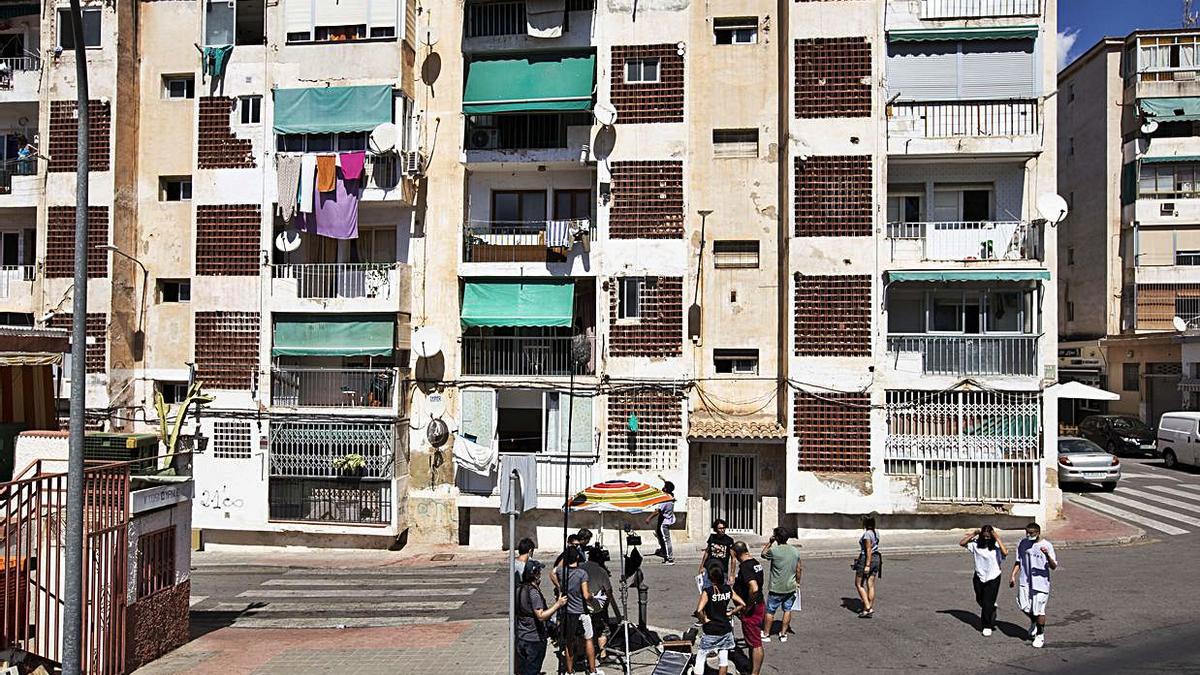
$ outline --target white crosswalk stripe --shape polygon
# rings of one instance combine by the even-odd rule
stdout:
[[[1188,534],[1187,530],[1140,515],[1094,499],[1089,496],[1073,495],[1072,500],[1096,511],[1170,535],[1177,535]]]
[[[1095,495],[1102,500],[1111,502],[1161,517],[1181,522],[1194,527],[1200,528],[1200,519],[1173,511],[1156,507],[1146,503],[1112,494]]]
[[[471,595],[478,589],[468,587],[462,588],[428,589],[424,588],[412,589],[311,589],[301,590],[287,589],[249,590],[241,593],[236,597],[245,598],[301,598],[305,597],[320,598],[341,598],[390,597],[421,597],[435,594],[440,596],[455,595]]]
[[[1183,491],[1163,486],[1144,486],[1148,489],[1164,493],[1178,496],[1194,500],[1200,500],[1200,492],[1191,492]]]
[[[1133,489],[1123,489],[1121,495],[1147,498],[1157,503],[1167,505],[1185,511],[1196,513],[1200,513],[1200,503],[1193,503],[1175,499],[1157,494]],[[1196,495],[1196,499],[1200,499],[1200,495]],[[1154,486],[1148,486],[1149,488],[1154,489]]]

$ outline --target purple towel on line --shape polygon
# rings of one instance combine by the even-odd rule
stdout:
[[[346,181],[339,169],[334,192],[318,193],[314,196],[313,212],[297,214],[297,227],[301,230],[336,239],[358,239],[359,181]]]
[[[343,176],[345,180],[359,180],[362,174],[365,162],[365,151],[341,153],[339,158]]]

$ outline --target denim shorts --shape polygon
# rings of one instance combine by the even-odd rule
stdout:
[[[782,607],[785,612],[791,612],[795,602],[795,592],[784,594],[768,593],[766,604],[766,615],[773,615]]]

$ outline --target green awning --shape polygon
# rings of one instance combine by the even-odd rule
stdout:
[[[1176,97],[1174,98],[1148,98],[1140,99],[1138,104],[1143,114],[1160,122],[1183,121],[1200,121],[1200,97]]]
[[[0,5],[0,20],[7,20],[23,16],[38,15],[40,12],[40,4],[36,3],[8,4]]]
[[[1200,155],[1179,155],[1177,156],[1164,156],[1144,157],[1139,160],[1143,164],[1171,163],[1192,162],[1200,162]]]
[[[545,281],[541,282],[468,282],[465,287],[462,304],[461,323],[463,327],[542,327],[568,327],[572,325],[574,286],[572,282]]]
[[[591,111],[595,77],[595,56],[530,56],[521,58],[481,60],[472,62],[469,67],[462,110],[467,114],[486,114],[508,112],[553,111]]]
[[[931,270],[927,271],[895,271],[887,272],[888,282],[962,282],[985,281],[1009,281],[1013,282],[1028,281],[1050,281],[1050,272],[1045,270]]]
[[[275,319],[272,356],[386,356],[392,354],[394,342],[394,321],[354,316],[343,317],[329,316],[302,316]]]
[[[974,28],[911,29],[887,31],[888,42],[970,41],[975,40],[1007,40],[1036,39],[1039,31],[1037,26],[1029,25],[1018,26]]]
[[[393,85],[374,85],[369,86],[325,87],[289,89],[276,89],[274,93],[274,131],[278,134],[313,134],[370,131],[381,124],[393,122]]]

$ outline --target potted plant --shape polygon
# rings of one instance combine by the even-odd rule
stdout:
[[[334,459],[332,463],[334,468],[338,471],[341,477],[354,478],[360,478],[364,475],[366,464],[364,455],[356,453],[350,453],[338,458]]]

